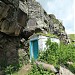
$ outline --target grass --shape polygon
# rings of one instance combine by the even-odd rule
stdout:
[[[37,35],[41,35],[49,37],[59,38],[55,35],[50,33],[45,34],[43,33],[36,33]]]
[[[69,36],[71,40],[75,40],[75,34],[70,34],[67,36]]]

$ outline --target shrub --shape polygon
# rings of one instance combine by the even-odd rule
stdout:
[[[61,65],[65,65],[69,60],[69,62],[73,62],[74,64],[75,60],[75,46],[72,44],[67,45],[60,43],[60,46],[58,46],[58,44],[54,42],[51,42],[51,40],[49,38],[46,43],[46,47],[47,47],[45,51],[40,53],[39,58],[40,61],[42,61],[46,62],[50,64],[53,64],[54,66],[59,67],[60,64]],[[58,65],[58,66],[57,66],[57,65]]]
[[[42,65],[37,66],[36,64],[33,64],[32,69],[28,75],[56,75],[50,71],[46,70],[42,67]]]
[[[46,43],[46,45],[47,49],[43,52],[39,54],[42,56],[39,56],[39,59],[46,62],[50,64],[52,64],[56,65],[56,64],[58,60],[57,57],[58,59],[57,54],[58,44],[54,42],[51,42],[51,40],[49,38]]]

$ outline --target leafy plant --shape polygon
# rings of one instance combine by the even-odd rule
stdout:
[[[39,59],[41,59],[46,62],[50,64],[52,64],[56,65],[57,61],[58,61],[57,56],[57,54],[58,44],[54,42],[51,42],[50,38],[49,38],[46,43],[46,47],[47,47],[46,51],[42,52],[44,53],[42,54],[43,53],[39,54],[43,56],[39,56]]]
[[[39,58],[38,60],[43,61],[47,63],[52,64],[57,68],[59,68],[59,65],[65,65],[66,67],[65,63],[66,65],[68,61],[71,62],[75,63],[75,46],[73,44],[65,45],[61,43],[60,43],[59,47],[57,43],[53,42],[52,43],[50,39],[48,39],[46,43],[46,47],[47,47],[45,51],[40,53]],[[72,67],[75,68],[75,66],[73,65],[69,67],[72,68]],[[73,70],[72,69],[72,71],[73,71]]]
[[[56,75],[50,71],[44,69],[42,65],[37,66],[36,64],[33,64],[32,69],[28,75]]]
[[[5,72],[6,75],[11,75],[13,73],[14,69],[13,70],[14,67],[10,65],[6,67]]]

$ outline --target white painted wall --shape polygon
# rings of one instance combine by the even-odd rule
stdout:
[[[39,50],[45,50],[46,48],[46,42],[49,37],[44,36],[40,35],[38,38],[38,40]],[[59,44],[60,44],[60,40],[57,38],[50,38],[51,40],[51,42],[55,42]]]
[[[38,41],[39,50],[44,50],[46,47],[46,42],[48,38],[48,37],[40,35]]]
[[[44,36],[42,35],[38,35],[40,36],[34,35],[36,36],[32,36],[30,39],[30,41],[32,41],[38,39],[38,44],[39,50],[43,50],[41,51],[45,50],[46,46],[46,42],[49,37]],[[51,42],[55,42],[59,44],[60,44],[60,40],[57,38],[51,38]]]
[[[59,44],[60,44],[60,40],[57,38],[51,38],[51,42],[55,42]]]

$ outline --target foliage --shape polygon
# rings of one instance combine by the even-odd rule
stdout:
[[[52,20],[54,24],[59,24],[60,22],[58,19],[54,18]]]
[[[28,75],[56,75],[50,71],[45,70],[42,66],[42,65],[37,66],[36,64],[33,64],[32,69]]]
[[[70,65],[67,64],[67,68],[69,68],[69,70],[75,74],[75,63],[74,63]]]
[[[59,38],[57,36],[51,33],[43,34],[45,33],[37,33],[37,35],[41,35],[51,37]]]
[[[12,66],[14,65],[10,65],[5,68],[5,75],[10,75],[16,71],[18,71],[19,67],[17,64],[16,65]]]
[[[11,66],[8,66],[5,70],[6,75],[8,74],[12,74],[12,69],[14,68],[10,65]]]
[[[66,67],[65,63],[66,65],[68,61],[71,62],[75,63],[75,46],[72,44],[67,45],[61,44],[58,46],[58,44],[54,42],[51,42],[51,40],[49,38],[46,43],[46,47],[47,47],[45,51],[41,53],[40,52],[39,59],[38,60],[46,62],[50,64],[53,64],[55,67],[59,68],[59,65],[65,65]],[[75,66],[73,65],[71,66],[75,68]]]
[[[57,54],[58,44],[54,42],[51,42],[50,38],[49,38],[46,43],[46,47],[47,47],[46,51],[45,51],[41,54],[40,55],[42,56],[39,56],[39,59],[41,59],[46,62],[50,64],[52,64],[56,65],[56,64],[58,60],[57,57],[58,59]]]
[[[75,62],[75,49],[74,45],[71,44],[67,45],[62,45],[64,44],[60,45],[60,48],[58,50],[59,58],[61,59],[57,60],[62,64],[66,64],[69,60],[71,62]]]
[[[75,40],[75,34],[68,34],[68,36],[69,36],[71,40]]]

